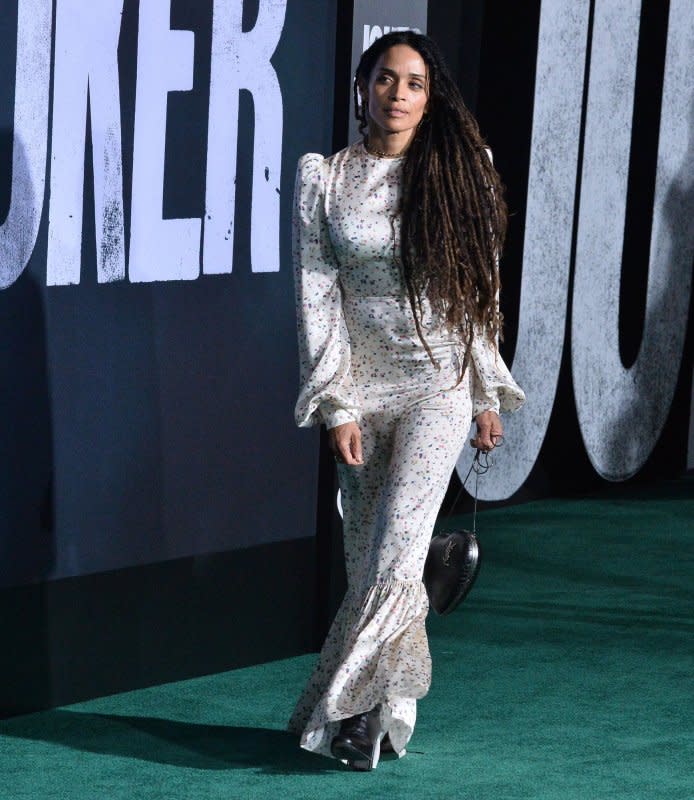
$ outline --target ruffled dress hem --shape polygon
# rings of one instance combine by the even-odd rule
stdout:
[[[428,610],[428,599],[422,581],[381,580],[367,589],[362,604],[349,590],[339,609],[322,650],[319,660],[288,724],[288,729],[301,736],[300,747],[330,757],[330,745],[343,719],[368,711],[380,704],[382,732],[388,732],[395,751],[401,757],[413,732],[416,715],[416,701],[428,693],[431,677],[431,662],[424,623]]]

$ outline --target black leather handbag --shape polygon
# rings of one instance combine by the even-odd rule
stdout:
[[[430,543],[423,574],[423,579],[429,600],[430,607],[439,615],[447,615],[457,608],[470,591],[477,577],[480,568],[481,550],[476,534],[477,482],[479,475],[484,474],[491,466],[491,460],[478,449],[474,459],[449,512],[448,517],[459,500],[471,472],[476,472],[473,519],[473,530],[444,531],[434,535]]]
[[[479,570],[481,552],[475,532],[462,530],[436,534],[431,541],[424,569],[423,579],[431,606],[438,615],[446,615],[453,611],[464,599],[473,586]]]

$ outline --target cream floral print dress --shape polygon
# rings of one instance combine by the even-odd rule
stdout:
[[[301,736],[301,747],[327,756],[341,720],[380,705],[381,729],[388,732],[395,751],[401,756],[414,730],[417,699],[425,695],[430,685],[431,663],[425,628],[428,600],[421,576],[435,520],[451,474],[475,416],[485,410],[516,410],[525,399],[494,346],[480,336],[473,341],[470,365],[462,382],[456,386],[464,346],[424,311],[423,332],[439,367],[434,366],[418,337],[401,274],[398,209],[402,159],[374,157],[358,142],[328,158],[312,153],[300,158],[295,191],[293,250],[298,317],[301,387],[295,413],[299,427],[323,423],[329,428],[355,420],[361,427],[364,465],[356,467],[338,464],[343,510],[344,543],[348,588],[313,671],[290,720],[288,728]]]

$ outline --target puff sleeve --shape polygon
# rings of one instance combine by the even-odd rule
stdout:
[[[472,340],[471,359],[473,366],[472,394],[473,418],[488,409],[498,413],[502,411],[515,411],[525,403],[525,394],[512,377],[508,368],[499,353],[497,343],[477,330]],[[492,149],[485,147],[486,152],[493,165]]]
[[[477,333],[473,338],[471,348],[471,362],[473,366],[472,385],[472,418],[487,410],[498,412],[502,411],[516,411],[525,401],[525,394],[512,377],[509,370],[498,351],[496,343],[481,333]]]
[[[300,390],[295,409],[295,421],[301,428],[324,422],[328,429],[360,418],[359,404],[350,372],[350,344],[342,308],[342,293],[338,273],[338,266],[330,239],[325,208],[326,161],[320,154],[311,153],[303,156],[298,165],[294,196],[292,245],[296,301],[300,371]]]

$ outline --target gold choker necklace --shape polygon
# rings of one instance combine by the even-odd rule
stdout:
[[[371,147],[364,141],[364,147],[367,153],[380,157],[389,158],[397,158],[402,156],[406,153],[406,148],[396,153],[388,153]]]

